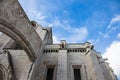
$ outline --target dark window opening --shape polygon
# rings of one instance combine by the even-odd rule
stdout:
[[[50,50],[48,50],[49,52],[50,54]]]
[[[46,50],[43,50],[43,53],[46,53]]]
[[[77,52],[77,50],[74,51]]]
[[[47,75],[46,80],[53,80],[54,68],[48,68],[47,73]]]
[[[12,49],[17,50],[22,50],[23,49],[19,43],[16,43],[12,45]]]
[[[81,78],[80,69],[74,69],[74,80],[81,80]]]
[[[57,52],[57,50],[54,51]]]
[[[65,48],[64,44],[62,42],[62,48]]]

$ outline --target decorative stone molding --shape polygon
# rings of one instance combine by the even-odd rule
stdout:
[[[67,52],[86,52],[86,48],[80,48],[78,49],[68,49]]]
[[[42,53],[57,53],[59,51],[56,49],[47,49],[42,51],[44,52]]]

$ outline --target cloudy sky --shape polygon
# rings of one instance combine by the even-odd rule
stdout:
[[[101,53],[104,57],[108,57],[110,65],[114,70],[116,75],[120,78],[120,34],[120,0],[19,0],[22,6],[31,21],[32,20],[37,21],[38,23],[44,27],[48,27],[46,26],[52,27],[53,33],[53,37],[54,43],[59,43],[59,41],[64,39],[68,42],[66,43],[82,43],[88,41],[92,43],[95,47],[96,50]]]

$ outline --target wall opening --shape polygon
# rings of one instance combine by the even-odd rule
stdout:
[[[48,67],[47,72],[46,80],[53,80],[54,70],[54,68],[49,68]]]
[[[74,80],[81,80],[81,78],[80,69],[74,69]]]
[[[81,77],[81,66],[79,65],[73,65],[73,72],[74,80],[82,80]]]
[[[16,42],[17,43],[15,43],[10,47],[14,50],[23,50],[23,49],[20,44]]]

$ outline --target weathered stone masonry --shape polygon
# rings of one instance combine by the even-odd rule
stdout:
[[[94,47],[89,42],[81,43],[68,43],[64,40],[63,40],[58,44],[53,44],[52,35],[52,28],[48,27],[44,28],[39,25],[34,21],[30,21],[17,0],[0,0],[0,32],[1,32],[5,33],[0,35],[0,80],[117,80],[116,76],[115,75],[109,65],[106,61],[106,59],[102,58],[101,54],[94,50]]]

